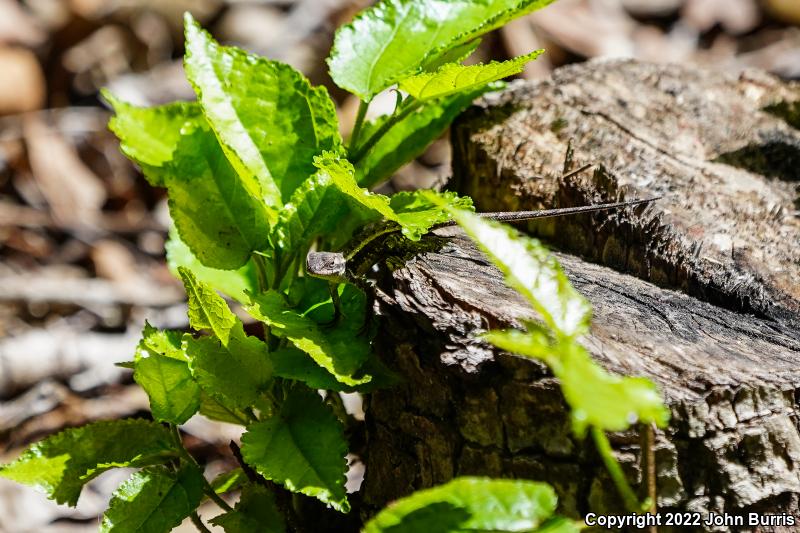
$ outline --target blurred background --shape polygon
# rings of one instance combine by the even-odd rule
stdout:
[[[106,127],[109,114],[97,93],[104,86],[126,101],[148,106],[194,96],[182,73],[182,12],[189,10],[220,40],[290,64],[331,91],[344,124],[352,123],[358,102],[333,86],[324,65],[335,28],[371,2],[357,0],[0,0],[0,462],[14,458],[24,446],[60,429],[102,419],[147,414],[147,397],[132,381],[129,371],[113,366],[115,362],[130,360],[145,318],[158,327],[187,328],[183,291],[165,267],[163,249],[169,223],[164,192],[149,187],[136,169],[119,152],[116,140]],[[548,52],[525,70],[524,78],[541,79],[560,65],[599,56],[633,57],[648,61],[689,63],[732,72],[751,66],[787,79],[800,79],[800,0],[562,0],[510,25],[484,39],[475,60],[503,59],[544,47]],[[129,474],[114,471],[96,480],[84,491],[77,509],[59,507],[32,490],[0,479],[0,532],[95,531],[111,491]],[[227,468],[228,442],[238,435],[236,428],[195,418],[185,428],[189,450],[209,464],[210,473]],[[442,139],[385,185],[387,190],[429,186],[449,175],[449,145]],[[392,111],[393,95],[371,107],[373,113]]]

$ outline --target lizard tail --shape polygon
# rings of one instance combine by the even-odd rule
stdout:
[[[651,198],[627,201],[598,204],[574,207],[560,208],[531,211],[496,212],[486,213],[477,213],[482,217],[500,221],[518,221],[561,216],[601,211],[604,210],[636,206],[653,202],[662,198],[662,196],[651,197]]]

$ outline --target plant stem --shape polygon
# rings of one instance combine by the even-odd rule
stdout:
[[[642,482],[640,490],[640,494],[650,503],[646,511],[654,515],[657,511],[657,476],[655,460],[655,429],[653,424],[640,424],[640,439],[641,461]],[[658,528],[654,525],[649,528],[649,533],[656,533]]]
[[[267,273],[267,269],[264,257],[259,254],[252,254],[253,261],[256,268],[257,278],[260,293],[261,292],[266,292],[269,288],[269,282]]]
[[[177,446],[178,446],[178,451],[181,457],[190,464],[193,464],[199,468],[199,465],[192,455],[188,451],[183,444],[183,443],[178,426],[174,424],[170,424],[170,429]],[[206,495],[220,507],[226,511],[231,511],[232,507],[214,491],[207,479],[202,475],[203,485],[203,490]]]
[[[253,253],[251,257],[255,266],[259,292],[262,293],[267,292],[270,288],[270,282],[268,276],[266,263],[264,257],[259,254]],[[266,342],[269,350],[271,336],[270,326],[265,323],[262,323],[264,341]],[[276,273],[276,278],[279,279],[280,273]]]
[[[606,435],[602,429],[592,426],[591,431],[594,442],[608,472],[611,477],[629,512],[641,512],[641,507],[635,493],[631,487],[619,463],[613,453],[611,445]]]
[[[212,533],[203,523],[197,512],[195,512],[190,515],[191,520],[197,529],[203,533]]]
[[[374,134],[370,137],[359,147],[352,153],[350,159],[353,164],[357,165],[360,161],[389,130],[396,124],[418,109],[422,105],[420,101],[414,101],[398,113],[390,117],[376,130]]]
[[[351,135],[348,147],[348,151],[352,151],[357,145],[369,105],[369,103],[362,100],[359,105],[358,112]]]

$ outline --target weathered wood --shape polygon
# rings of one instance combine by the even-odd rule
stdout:
[[[709,161],[752,144],[767,130],[789,155],[800,149],[800,136],[789,125],[756,109],[773,102],[768,95],[791,98],[791,88],[772,79],[733,79],[681,69],[620,62],[573,67],[556,72],[554,81],[517,86],[473,112],[454,132],[458,185],[474,197],[483,211],[583,203],[622,196],[629,198],[673,191],[668,198],[644,210],[560,220],[531,227],[563,248],[583,252],[589,260],[557,254],[570,279],[595,307],[592,331],[582,342],[605,367],[621,374],[647,376],[661,385],[673,414],[669,429],[657,434],[656,457],[660,508],[737,513],[753,511],[800,513],[800,446],[798,392],[800,388],[800,287],[799,225],[792,204],[797,195],[794,170],[772,177]],[[504,285],[502,276],[465,238],[455,235],[439,251],[429,251],[379,276],[384,318],[378,350],[405,379],[397,388],[372,394],[367,409],[369,451],[363,504],[373,510],[402,495],[465,474],[522,477],[550,481],[561,495],[561,511],[573,516],[621,510],[614,491],[590,444],[574,439],[559,388],[542,364],[495,351],[474,338],[477,332],[516,324],[533,314],[523,300]],[[576,165],[586,162],[602,163],[606,170],[565,184],[542,176],[560,171],[569,137],[574,139]],[[638,479],[638,436],[632,431],[612,439],[631,478]],[[717,107],[736,104],[741,131],[730,122],[728,134],[704,130],[695,123],[710,120]],[[793,528],[764,526],[756,531],[797,531]],[[763,169],[775,167],[767,157]],[[674,117],[683,112],[686,125]]]
[[[557,220],[530,226],[559,247],[667,287],[676,288],[718,305],[780,320],[795,320],[800,313],[800,232],[799,202],[800,150],[800,128],[800,88],[753,71],[735,77],[677,66],[659,66],[628,61],[594,62],[558,70],[551,80],[538,84],[518,84],[474,109],[453,131],[454,188],[474,197],[481,210],[507,210],[533,207],[578,205],[601,199],[665,196],[641,217],[614,216],[600,227],[586,216]],[[558,179],[570,139],[573,143],[575,164],[593,163],[603,167],[596,174],[564,182]]]

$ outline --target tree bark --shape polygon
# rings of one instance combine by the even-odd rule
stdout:
[[[796,214],[800,171],[800,132],[796,131],[800,93],[797,88],[757,72],[731,77],[674,66],[656,66],[630,62],[594,62],[558,70],[551,81],[516,85],[479,103],[453,130],[455,189],[472,196],[481,210],[516,210],[665,195],[647,208],[540,222],[527,228],[561,250],[557,256],[573,284],[595,307],[592,329],[582,342],[610,372],[648,377],[660,385],[673,414],[668,429],[655,432],[655,456],[659,509],[741,514],[750,512],[789,513],[800,519],[800,445],[798,393],[800,383],[800,223]],[[404,379],[397,387],[372,394],[367,403],[368,458],[364,492],[364,510],[371,513],[394,499],[464,474],[527,478],[550,482],[560,495],[560,511],[576,518],[590,512],[622,512],[622,506],[590,442],[575,439],[557,382],[540,363],[497,351],[475,337],[491,328],[518,326],[535,315],[521,297],[504,285],[501,273],[456,229],[430,239],[439,246],[404,262],[388,261],[377,277],[383,321],[377,351]],[[619,458],[634,483],[640,483],[640,436],[633,430],[611,436]],[[599,166],[592,175],[559,180],[570,139],[574,150],[569,169],[588,162]],[[798,527],[765,525],[743,528],[756,531],[799,531]]]

